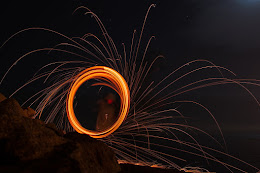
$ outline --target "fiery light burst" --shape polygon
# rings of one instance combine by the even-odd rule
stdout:
[[[67,115],[71,125],[72,125],[75,130],[79,133],[87,134],[95,138],[101,138],[105,137],[109,135],[119,128],[119,127],[122,123],[126,117],[128,113],[130,105],[130,94],[128,86],[124,78],[116,71],[108,67],[102,66],[95,66],[87,69],[75,76],[75,81],[72,85],[70,89],[69,88],[68,97],[66,103]],[[106,130],[98,132],[89,130],[81,126],[80,122],[77,119],[74,112],[73,103],[75,95],[79,87],[85,82],[91,79],[98,79],[106,81],[106,83],[95,83],[94,85],[108,86],[109,87],[116,91],[120,97],[121,101],[120,111],[119,112],[119,116],[116,122],[110,127]]]
[[[202,158],[204,162],[208,163],[211,161],[220,165],[231,172],[235,171],[248,172],[247,170],[260,170],[254,166],[228,154],[225,149],[225,143],[224,136],[216,119],[210,111],[204,105],[192,100],[177,100],[176,97],[182,94],[206,87],[227,84],[234,84],[248,92],[253,98],[258,105],[260,105],[257,99],[245,85],[249,85],[260,86],[260,81],[253,79],[246,79],[228,78],[223,75],[223,71],[235,76],[233,72],[223,67],[216,65],[208,60],[200,59],[191,61],[177,68],[164,77],[158,83],[152,82],[144,85],[146,79],[155,61],[163,56],[159,55],[149,64],[145,59],[148,48],[154,36],[151,36],[144,48],[139,64],[137,60],[147,17],[150,9],[156,5],[152,4],[145,15],[144,22],[139,37],[136,37],[136,30],[134,30],[128,54],[126,50],[126,46],[122,44],[123,54],[119,53],[118,49],[103,24],[95,13],[85,7],[79,7],[74,12],[85,9],[84,13],[89,14],[95,19],[99,26],[102,34],[102,39],[91,33],[86,34],[81,37],[69,37],[51,29],[34,27],[22,30],[11,36],[2,46],[15,36],[29,30],[41,30],[54,33],[67,41],[59,43],[55,47],[37,49],[27,53],[17,59],[14,63],[7,71],[0,82],[1,84],[11,69],[22,59],[37,52],[48,52],[48,54],[58,52],[78,59],[62,61],[55,61],[46,65],[39,69],[29,81],[14,91],[11,97],[26,86],[40,79],[44,79],[44,83],[50,80],[50,85],[34,94],[21,105],[34,106],[37,113],[34,118],[41,118],[47,123],[54,122],[58,128],[62,129],[67,132],[73,131],[88,134],[105,142],[114,150],[120,163],[134,163],[140,165],[168,168],[173,167],[180,170],[191,161],[189,157],[183,158],[183,153],[198,158]],[[98,82],[93,85],[108,86],[117,92],[121,99],[121,103],[119,117],[116,122],[108,129],[102,132],[97,132],[89,130],[81,126],[75,115],[73,108],[74,97],[79,87],[86,81],[92,79],[97,79],[103,82]],[[218,130],[219,134],[221,140],[217,140],[209,133],[201,129],[187,124],[186,119],[178,109],[180,104],[191,104],[197,106],[209,115]],[[180,86],[175,84],[188,77],[200,72],[205,72],[205,70],[212,70],[216,71],[218,76],[207,77],[203,77]],[[206,136],[209,140],[215,142],[219,149],[205,145],[200,144],[198,140],[197,133]],[[235,165],[224,161],[226,157],[240,164]],[[174,85],[176,89],[172,89],[166,94],[162,93]],[[184,119],[183,123],[177,122],[176,119]],[[224,159],[219,159],[214,155],[221,155]],[[242,162],[245,168],[239,168]]]

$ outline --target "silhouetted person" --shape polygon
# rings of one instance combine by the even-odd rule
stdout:
[[[96,130],[99,131],[103,131],[107,129],[112,126],[115,122],[117,118],[118,114],[117,109],[118,106],[116,102],[116,96],[114,95],[115,94],[109,93],[102,99],[98,100],[97,105],[98,103],[98,113],[96,125]]]

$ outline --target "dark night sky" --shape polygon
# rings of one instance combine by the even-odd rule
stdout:
[[[1,43],[7,39],[10,35],[24,28],[35,26],[47,27],[65,34],[69,36],[80,36],[85,33],[90,32],[98,33],[96,24],[93,19],[85,17],[83,18],[78,15],[72,16],[72,11],[77,7],[81,5],[87,6],[101,18],[115,42],[119,45],[123,42],[129,46],[134,28],[140,30],[145,13],[151,3],[156,3],[157,6],[151,10],[147,23],[144,36],[144,43],[148,41],[149,36],[155,35],[156,39],[152,44],[152,48],[161,52],[166,56],[165,62],[158,66],[159,69],[165,68],[170,69],[174,69],[191,60],[198,59],[206,59],[211,61],[218,65],[226,67],[236,73],[239,78],[251,78],[260,79],[260,71],[259,67],[260,61],[260,0],[178,0],[158,1],[144,0],[118,1],[114,0],[106,1],[82,0],[64,1],[60,0],[50,1],[7,1],[10,4],[0,5],[0,14],[1,27],[0,40]],[[233,85],[225,85],[227,86],[215,87],[191,93],[190,96],[204,104],[212,111],[223,128],[224,132],[234,134],[243,132],[247,135],[251,134],[256,135],[260,135],[260,109],[251,97],[242,89]],[[0,77],[7,70],[7,66],[11,64],[21,54],[38,47],[52,47],[58,38],[50,34],[41,34],[35,32],[20,36],[9,43],[0,51],[1,63]],[[6,87],[8,83],[16,86],[18,81],[13,82],[11,75],[0,90],[7,95],[10,93],[11,87]],[[260,99],[260,87],[249,87],[255,95]],[[38,68],[36,64],[29,64],[34,69]],[[31,73],[25,71],[24,74]]]

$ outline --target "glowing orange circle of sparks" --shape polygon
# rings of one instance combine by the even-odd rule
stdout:
[[[107,136],[117,130],[122,123],[126,117],[128,113],[130,105],[130,94],[128,86],[124,78],[116,71],[108,67],[102,66],[96,66],[88,68],[77,75],[69,90],[66,103],[66,109],[68,118],[70,123],[75,130],[79,133],[83,134],[87,134],[95,138],[102,138]],[[119,114],[119,116],[116,122],[109,128],[103,131],[97,131],[89,130],[81,126],[81,125],[77,119],[73,108],[73,104],[75,95],[79,87],[85,82],[91,79],[99,79],[106,82],[107,83],[98,83],[94,85],[100,85],[107,86],[111,88],[116,91],[119,95],[121,100],[121,104]]]

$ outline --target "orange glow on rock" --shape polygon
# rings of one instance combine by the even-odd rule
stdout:
[[[77,132],[83,134],[87,134],[94,138],[101,138],[105,137],[109,135],[119,128],[119,127],[122,123],[126,117],[128,113],[130,105],[130,92],[127,84],[124,78],[116,71],[108,67],[102,66],[95,66],[87,69],[83,71],[76,76],[75,75],[75,79],[70,88],[67,96],[66,107],[67,115],[70,122],[70,123]],[[74,112],[73,105],[75,95],[77,91],[82,84],[91,79],[99,79],[103,81],[105,81],[105,83],[99,83],[94,85],[100,85],[107,86],[111,88],[116,91],[119,95],[121,100],[121,104],[119,114],[119,116],[116,122],[109,128],[103,131],[97,131],[89,130],[81,126],[80,122],[77,119]]]

